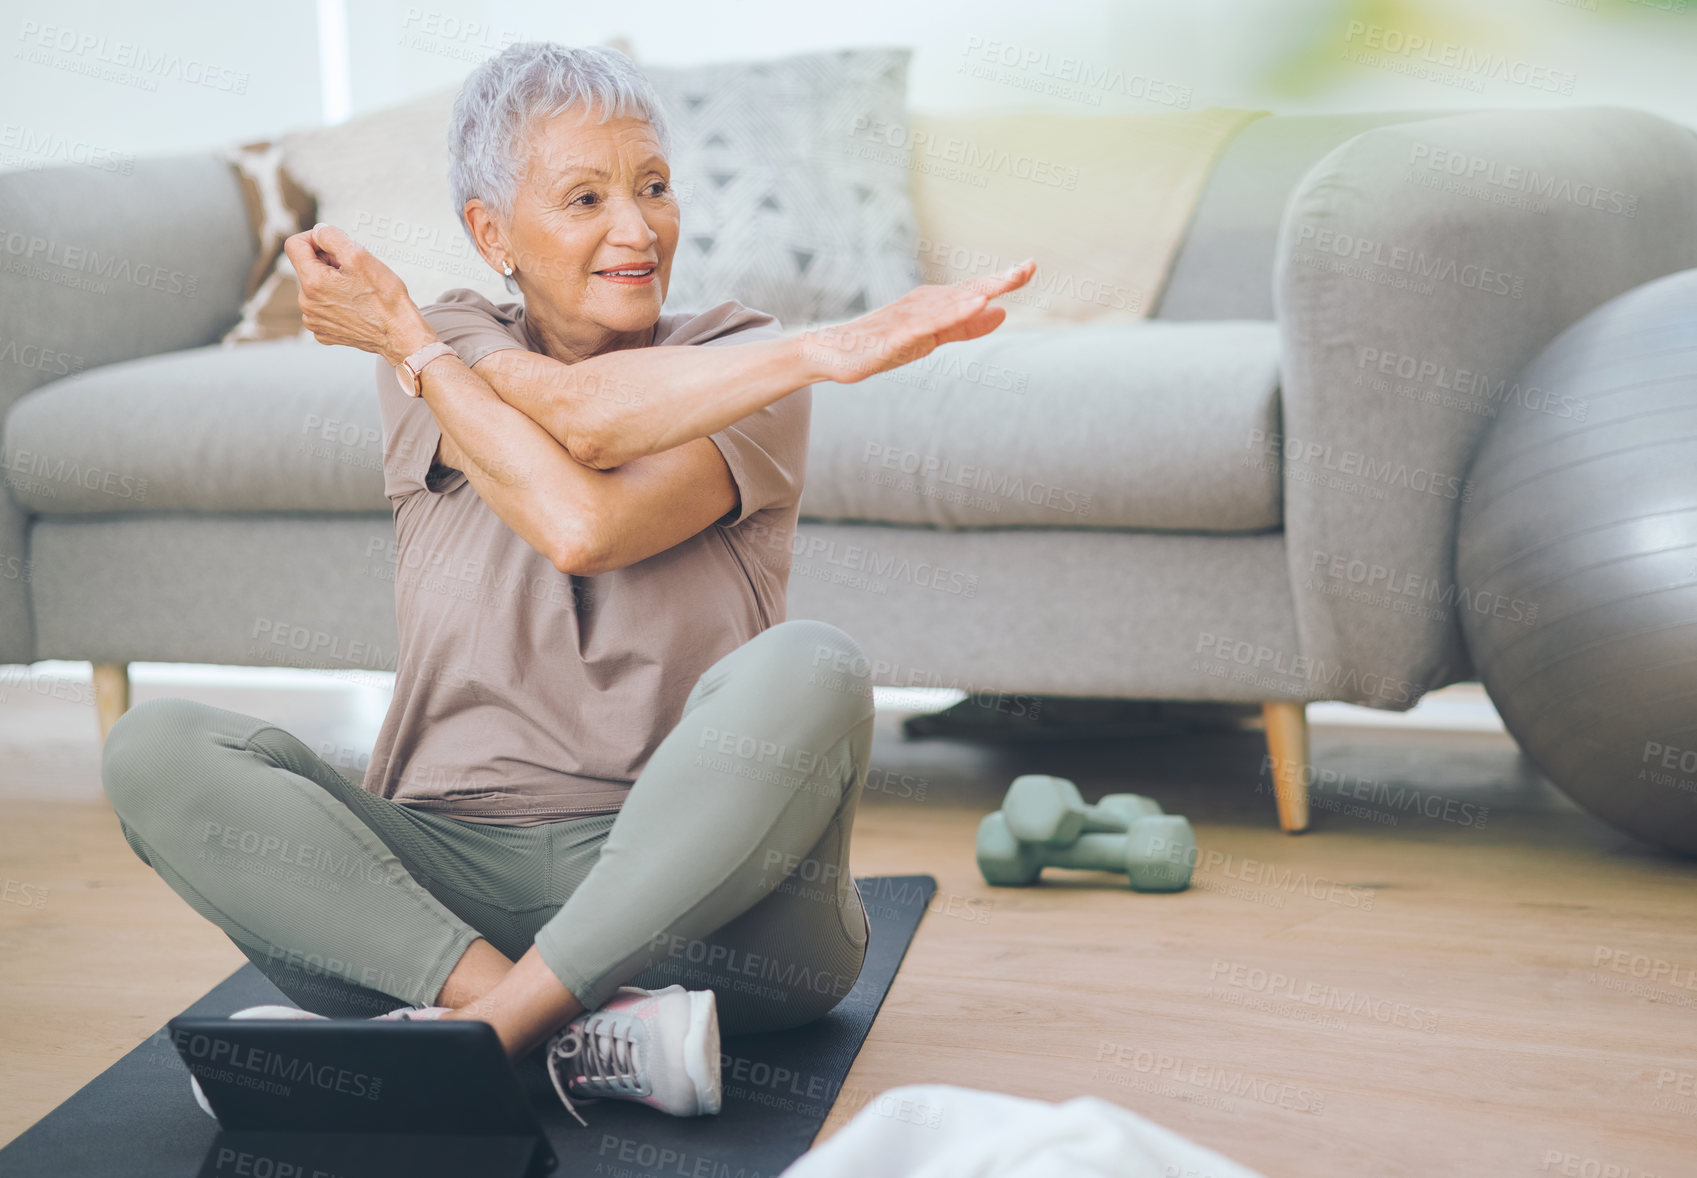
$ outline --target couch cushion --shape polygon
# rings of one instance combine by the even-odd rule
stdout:
[[[1250,321],[1184,323],[1108,321],[1036,330],[1002,329],[975,340],[947,345],[917,362],[852,385],[815,385],[808,466],[801,506],[802,518],[950,527],[1058,526],[1213,532],[1277,529],[1281,521],[1280,463],[1265,447],[1278,431],[1276,325]]]
[[[203,347],[102,367],[54,382],[19,400],[5,421],[3,474],[13,496],[27,510],[44,515],[178,511],[249,512],[388,512],[381,471],[382,445],[370,354],[291,339],[245,344],[238,348]]]
[[[803,517],[941,527],[1059,526],[1214,532],[1267,530],[1281,524],[1279,465],[1263,443],[1277,432],[1277,347],[1275,325],[1255,322],[1169,323],[1154,321],[999,331],[946,347],[912,364],[852,385],[815,384]],[[368,354],[289,339],[190,350],[103,367],[57,381],[21,399],[5,422],[3,476],[20,506],[39,515],[77,515],[134,512],[384,512],[381,433]]]

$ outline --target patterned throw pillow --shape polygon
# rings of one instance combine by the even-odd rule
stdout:
[[[641,66],[660,97],[674,135],[669,162],[681,202],[682,224],[666,305],[672,308],[706,307],[729,297],[777,316],[786,329],[847,319],[899,297],[923,282],[916,258],[916,226],[908,188],[906,82],[911,49],[885,48],[810,53],[775,60],[682,67]]]
[[[262,142],[238,146],[223,153],[238,175],[250,225],[259,249],[246,286],[240,320],[220,340],[225,345],[297,335],[302,331],[294,273],[282,247],[285,239],[315,223],[316,201],[283,167],[281,144]]]

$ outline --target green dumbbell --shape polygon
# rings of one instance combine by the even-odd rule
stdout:
[[[1084,833],[1124,833],[1136,820],[1161,813],[1161,807],[1151,800],[1134,794],[1109,794],[1094,806],[1086,804],[1075,784],[1067,779],[1045,775],[1024,775],[1015,779],[1005,797],[1001,810],[1014,837],[1025,842],[1057,846],[1069,845]]]
[[[1002,811],[988,813],[980,822],[976,842],[977,862],[987,882],[998,886],[1026,886],[1036,882],[1045,866],[1127,873],[1132,890],[1147,892],[1176,892],[1187,888],[1196,856],[1194,834],[1187,820],[1179,815],[1152,815],[1135,820],[1127,831],[1116,833],[1083,833],[1069,846],[1026,842],[1014,836]]]
[[[1141,818],[1165,813],[1160,804],[1148,797],[1133,794],[1118,793],[1104,795],[1094,805],[1100,811],[1124,817],[1128,824]]]

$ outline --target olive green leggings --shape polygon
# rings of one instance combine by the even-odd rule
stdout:
[[[546,964],[587,1008],[599,1006],[623,984],[715,990],[723,1033],[784,1029],[808,1022],[832,1008],[853,986],[865,955],[868,925],[849,867],[851,825],[868,770],[874,705],[867,663],[854,639],[826,622],[797,618],[769,627],[700,675],[673,730],[662,740],[616,813],[522,827],[474,823],[399,804],[361,789],[292,735],[260,719],[182,699],[148,700],[120,718],[107,737],[102,763],[103,783],[130,847],[300,1007],[330,1016],[372,1015],[406,1004],[430,1005],[469,944],[480,936],[514,961],[534,943]]]

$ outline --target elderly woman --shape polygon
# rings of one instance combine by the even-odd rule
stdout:
[[[394,695],[362,785],[354,785],[294,737],[259,719],[174,698],[144,702],[114,725],[102,759],[104,784],[132,849],[302,1007],[252,1007],[249,1018],[366,1015],[484,1019],[514,1058],[542,1044],[561,1098],[634,1099],[679,1116],[718,1111],[718,1034],[795,1027],[831,1009],[856,981],[870,930],[849,870],[850,831],[872,744],[873,702],[867,664],[852,637],[824,621],[782,619],[814,382],[855,382],[995,328],[1006,314],[988,301],[1030,279],[1029,262],[988,280],[925,287],[847,324],[785,337],[773,317],[730,300],[704,310],[662,311],[680,226],[663,114],[645,78],[616,52],[523,42],[480,65],[462,88],[450,125],[454,197],[471,240],[522,301],[497,305],[466,289],[419,309],[397,276],[338,229],[322,225],[288,240],[306,325],[319,341],[376,353],[386,492],[396,521],[399,653]]]

